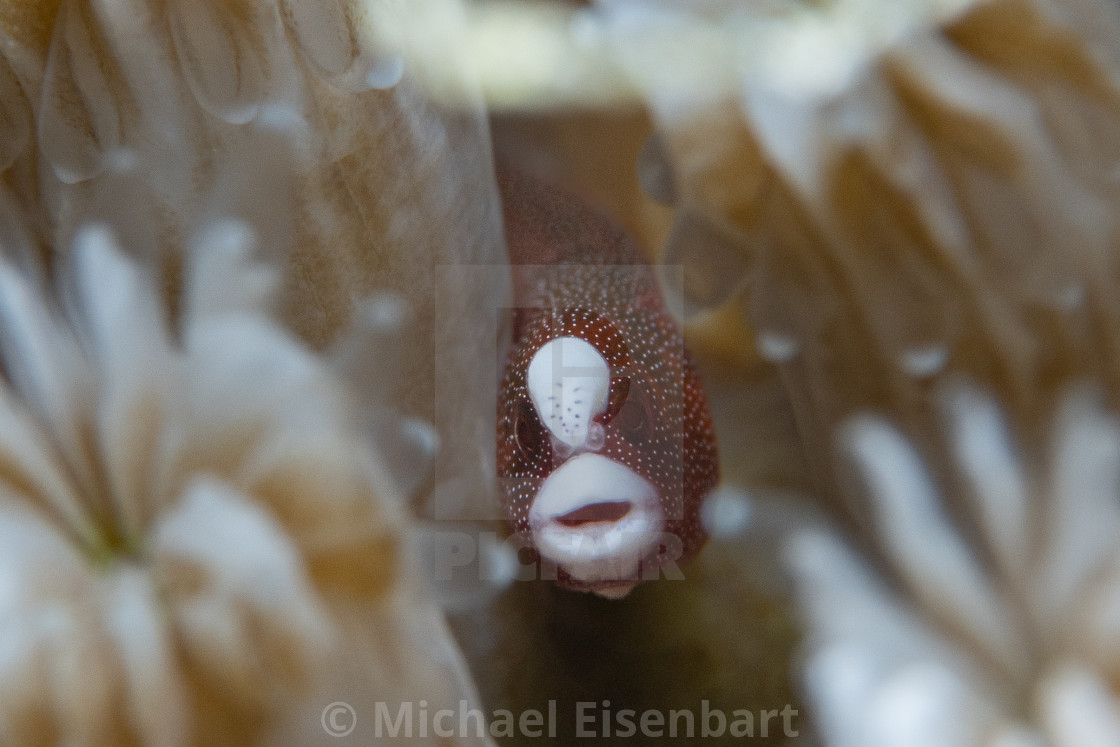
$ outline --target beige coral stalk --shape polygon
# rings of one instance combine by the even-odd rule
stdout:
[[[171,329],[148,276],[119,252],[106,228],[93,225],[79,231],[63,285],[64,311],[50,301],[47,290],[5,263],[0,270],[0,562],[0,736],[6,744],[242,744],[271,734],[270,742],[323,740],[317,708],[344,699],[372,719],[374,699],[426,698],[453,704],[470,693],[456,685],[454,645],[445,637],[438,610],[417,591],[402,550],[403,514],[349,408],[346,393],[320,360],[275,325],[259,307],[278,278],[248,258],[253,236],[241,223],[212,225],[192,254],[181,321]],[[402,647],[411,653],[401,660],[378,649]]]

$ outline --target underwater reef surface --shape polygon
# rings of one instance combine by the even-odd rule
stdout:
[[[480,708],[492,721],[557,703],[557,743],[575,742],[579,702],[599,713],[718,709],[725,713],[797,710],[792,727],[750,737],[759,743],[845,745],[1111,745],[1120,743],[1120,672],[1115,656],[1120,605],[1117,170],[1120,160],[1120,10],[1106,0],[950,0],[467,2],[5,0],[0,3],[0,525],[0,741],[16,744],[368,743],[377,728],[375,703]],[[508,280],[492,154],[568,186],[626,226],[661,267],[667,301],[682,323],[711,400],[725,477],[704,512],[710,545],[677,579],[641,585],[619,602],[509,578],[510,548],[483,551],[463,578],[442,575],[448,538],[506,532],[494,517],[493,401]],[[441,736],[429,729],[423,741],[534,743],[522,730]]]

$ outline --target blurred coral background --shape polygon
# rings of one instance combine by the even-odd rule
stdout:
[[[586,2],[431,0],[0,0],[0,744],[367,744],[375,741],[374,702],[520,712],[559,703],[558,745],[576,741],[574,703],[610,701],[610,709],[797,711],[793,730],[754,731],[751,744],[873,747],[1110,747],[1120,743],[1120,7],[1107,0],[605,0]],[[512,579],[507,545],[472,545],[473,561],[446,575],[450,540],[507,532],[495,515],[493,420],[501,326],[492,316],[509,298],[494,157],[573,189],[627,227],[657,265],[708,388],[720,441],[724,481],[704,508],[711,543],[680,580],[643,584],[619,602]],[[473,736],[401,738],[403,742],[532,744],[545,738]],[[333,735],[324,709],[342,701],[357,711],[352,733]],[[744,742],[726,732],[702,743]]]

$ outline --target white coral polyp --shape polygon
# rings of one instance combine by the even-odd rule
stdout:
[[[862,480],[886,572],[881,575],[832,534],[817,530],[799,533],[788,547],[810,633],[804,678],[827,744],[866,747],[1120,745],[1120,659],[1115,654],[1120,622],[1120,423],[1084,390],[1066,396],[1054,419],[1049,450],[1040,470],[1027,463],[998,407],[988,398],[959,385],[942,392],[940,400],[948,425],[946,436],[963,489],[955,497],[955,513],[913,445],[895,429],[879,420],[861,416],[842,429],[840,443]],[[961,519],[972,520],[971,533],[957,528]]]
[[[83,228],[60,284],[65,315],[30,278],[0,262],[0,632],[0,742],[7,744],[68,743],[169,745],[246,738],[294,693],[312,687],[347,630],[332,616],[332,604],[376,601],[394,582],[399,518],[345,406],[345,397],[320,362],[243,299],[221,298],[215,287],[237,292],[239,279],[259,286],[263,271],[247,260],[249,232],[227,224],[218,257],[198,247],[176,335],[149,278],[120,253],[104,228]]]

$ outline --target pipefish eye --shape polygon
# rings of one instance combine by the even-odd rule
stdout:
[[[518,407],[515,428],[515,436],[518,448],[524,458],[530,460],[540,457],[540,449],[544,440],[541,426],[531,404],[526,402],[521,402]]]
[[[654,421],[648,398],[639,387],[631,390],[628,396],[611,422],[624,437],[633,443],[640,443],[652,438]]]
[[[595,419],[605,424],[614,419],[619,413],[629,396],[631,377],[630,372],[621,375],[613,374],[610,383],[610,395],[607,410]]]

